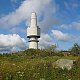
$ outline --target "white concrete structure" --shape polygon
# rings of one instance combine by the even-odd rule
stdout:
[[[32,13],[31,18],[31,22],[30,27],[27,28],[27,38],[29,38],[29,48],[38,49],[38,41],[39,43],[38,38],[40,38],[40,29],[37,25],[37,17],[36,13]]]

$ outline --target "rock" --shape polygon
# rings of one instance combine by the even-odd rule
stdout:
[[[60,59],[55,62],[56,66],[60,68],[65,69],[65,68],[69,70],[72,68],[74,60],[64,59]]]

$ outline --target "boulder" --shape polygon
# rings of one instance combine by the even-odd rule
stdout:
[[[64,59],[60,59],[55,62],[56,66],[60,68],[65,69],[65,68],[69,70],[72,69],[73,64],[74,60]]]

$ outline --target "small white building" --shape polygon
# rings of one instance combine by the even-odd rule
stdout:
[[[31,16],[31,23],[29,27],[27,29],[27,38],[29,38],[29,48],[38,49],[38,41],[39,43],[38,38],[40,38],[40,29],[37,25],[37,17],[36,13],[33,12]]]

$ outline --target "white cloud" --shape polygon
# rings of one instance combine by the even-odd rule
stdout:
[[[16,6],[19,0],[10,0],[13,8],[15,10],[17,6]]]
[[[55,2],[52,2],[52,0],[25,0],[25,2],[24,0],[18,9],[15,10],[17,11],[12,12],[5,16],[1,18],[0,19],[0,26],[3,27],[9,27],[7,28],[15,26],[22,22],[22,21],[27,20],[27,24],[30,18],[30,16],[33,11],[37,13],[38,13],[38,17],[39,19],[41,15],[42,16],[43,14],[44,18],[41,22],[39,22],[40,27],[43,29],[47,28],[45,29],[47,29],[53,25],[54,24],[55,24],[55,19],[53,18],[53,14],[57,11],[56,10]],[[53,22],[54,20],[54,23]]]
[[[80,21],[78,22],[73,22],[69,24],[63,24],[60,26],[61,28],[70,29],[70,28],[79,29],[80,31]]]
[[[72,7],[74,8],[78,8],[79,6],[79,4],[77,3],[73,3]]]
[[[69,1],[64,1],[64,5],[67,10],[72,10],[70,9],[74,10],[78,8],[79,6],[79,1],[77,0],[71,0]]]
[[[0,34],[0,52],[7,52],[14,51],[23,50],[27,48],[26,40],[25,39],[20,37],[19,35],[15,34],[11,35],[13,34],[6,35],[2,34]]]
[[[13,3],[17,3],[17,0],[9,0]]]
[[[41,38],[39,40],[39,47],[41,48],[45,48],[54,44],[54,43],[51,37],[50,36],[50,35],[42,33],[41,36]]]
[[[55,37],[59,40],[64,41],[69,41],[72,37],[72,36],[66,33],[64,33],[58,30],[52,30],[52,32],[54,36]]]
[[[80,29],[80,22],[74,22],[71,24],[73,28]]]
[[[74,28],[74,26],[73,28],[71,24],[63,24],[59,27],[65,29],[69,29]]]

